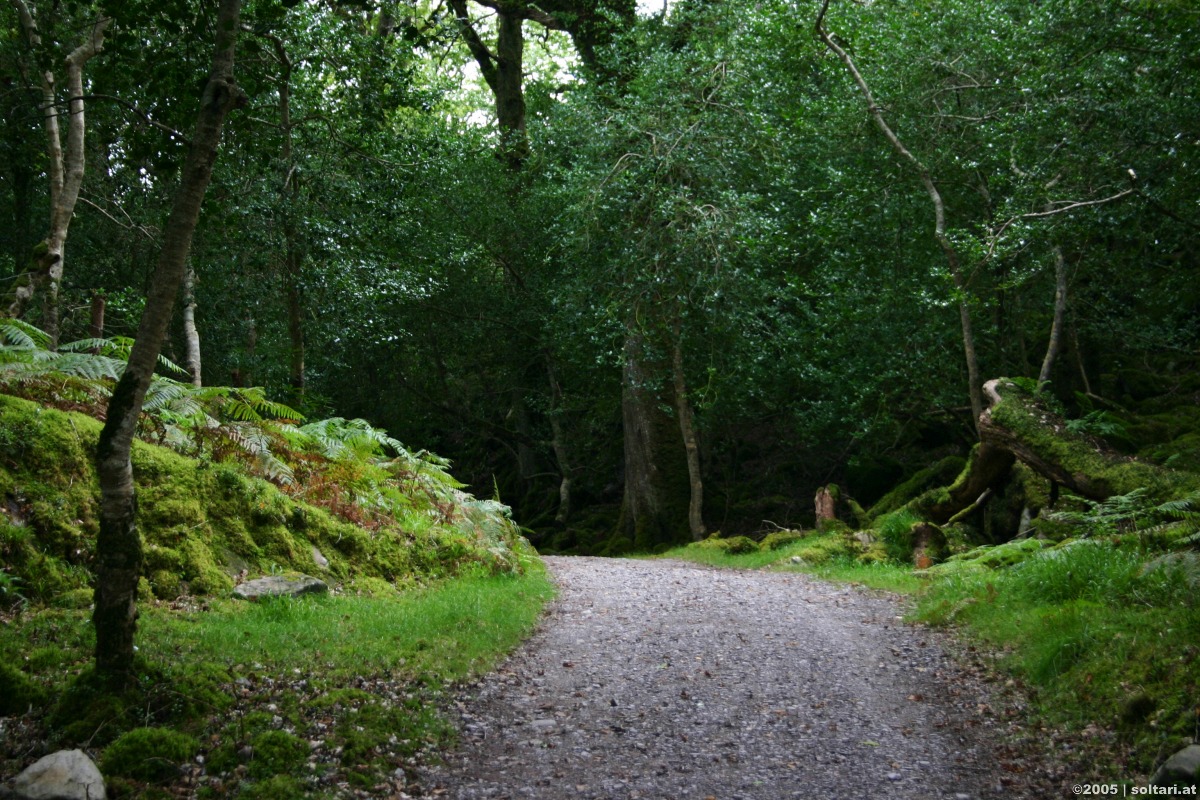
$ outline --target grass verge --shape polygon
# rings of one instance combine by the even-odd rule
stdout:
[[[401,790],[416,755],[449,746],[453,730],[436,712],[443,686],[486,671],[528,633],[554,589],[540,564],[520,576],[467,576],[387,597],[335,596],[253,604],[214,600],[192,606],[180,603],[143,606],[139,640],[143,662],[139,685],[116,695],[95,685],[90,676],[91,628],[86,610],[27,610],[0,629],[0,695],[21,686],[24,709],[3,711],[10,734],[0,746],[0,773],[14,774],[49,748],[85,746],[106,771],[111,798],[151,798],[188,795],[203,798],[344,797],[359,792],[394,794]]]
[[[908,566],[886,561],[860,561],[846,545],[844,535],[837,533],[812,535],[788,543],[776,549],[756,549],[748,552],[736,553],[698,543],[675,548],[651,557],[682,560],[728,569],[770,569],[780,571],[804,572],[826,580],[861,585],[871,588],[902,593],[913,593],[924,584]]]

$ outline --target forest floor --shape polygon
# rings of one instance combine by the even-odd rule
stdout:
[[[791,573],[719,570],[680,562],[575,558],[546,558],[561,590],[539,631],[500,668],[462,691],[453,707],[461,717],[462,745],[420,776],[420,794],[457,798],[619,798],[720,800],[802,798],[1024,798],[1060,796],[1071,780],[1070,767],[1046,756],[1045,731],[1032,735],[1022,731],[1022,698],[1016,690],[987,679],[986,657],[965,650],[952,658],[953,642],[943,633],[904,623],[898,598]]]

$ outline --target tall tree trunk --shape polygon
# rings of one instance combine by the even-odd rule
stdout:
[[[632,322],[625,338],[622,398],[625,477],[624,496],[618,532],[631,539],[637,549],[647,551],[663,545],[685,544],[692,539],[688,521],[690,488],[686,455],[682,446],[678,423],[667,410],[675,407],[673,384],[659,386],[659,377],[669,374],[670,368],[665,349],[658,350]]]
[[[969,304],[969,288],[958,253],[946,232],[945,207],[939,190],[928,169],[902,142],[887,122],[868,85],[849,54],[842,48],[823,25],[830,0],[824,0],[815,25],[816,34],[846,67],[862,93],[871,117],[898,155],[913,167],[925,188],[934,211],[934,237],[946,260],[953,284],[957,293],[964,354],[968,375],[968,388],[973,421],[978,434],[979,418],[985,408]]]
[[[703,482],[701,472],[698,440],[695,430],[693,412],[687,390],[683,365],[681,321],[677,318],[675,324],[672,345],[672,367],[675,407],[686,458],[689,482],[689,495],[688,516],[689,530],[694,541],[700,541],[706,535],[706,527],[703,520]]]
[[[130,454],[137,421],[171,319],[174,303],[184,276],[188,254],[217,155],[224,118],[244,96],[234,81],[234,58],[241,0],[220,0],[216,26],[216,45],[210,74],[202,96],[195,131],[174,202],[162,236],[162,246],[151,281],[147,301],[125,372],[114,390],[97,447],[97,468],[101,492],[100,527],[96,548],[96,583],[93,618],[96,635],[96,673],[114,683],[126,683],[133,677],[134,643],[137,616],[136,595],[143,558],[141,540],[136,525],[136,505]]]
[[[195,274],[193,268],[189,264],[187,268],[184,283],[184,305],[182,314],[185,343],[185,356],[186,368],[191,378],[192,385],[198,387],[202,386],[202,368],[200,339],[195,320],[196,301],[195,296]]]
[[[1054,246],[1056,286],[1053,317],[1047,348],[1038,379],[1039,388],[1050,383],[1053,367],[1060,351],[1066,314],[1068,291],[1068,278],[1065,258],[1061,246]]]
[[[280,75],[277,82],[280,127],[283,133],[282,152],[283,177],[280,192],[285,248],[283,262],[283,281],[288,323],[289,347],[289,382],[295,402],[303,402],[306,384],[306,347],[303,320],[303,303],[302,280],[303,255],[297,218],[300,195],[300,184],[294,149],[290,98],[293,64],[280,37],[267,34],[266,38],[271,41],[280,65]]]
[[[549,355],[545,355],[545,360],[551,395],[551,407],[548,415],[552,434],[552,448],[559,467],[560,478],[559,489],[559,504],[555,517],[555,522],[560,525],[566,524],[571,512],[572,468],[561,417],[563,412],[562,405],[563,398],[561,386],[557,378],[553,362]]]
[[[526,128],[526,106],[523,93],[523,16],[531,10],[508,4],[497,4],[497,40],[494,54],[483,41],[470,20],[466,0],[450,0],[463,38],[493,94],[501,137],[501,156],[510,167],[518,170],[530,154]]]
[[[84,175],[84,155],[85,127],[82,73],[86,63],[103,49],[105,32],[112,19],[104,16],[89,27],[85,40],[64,59],[67,72],[67,128],[65,149],[59,119],[55,75],[49,68],[42,73],[41,90],[50,187],[50,224],[47,236],[34,250],[29,279],[18,284],[8,308],[8,316],[19,317],[23,315],[38,286],[43,290],[43,328],[49,336],[51,349],[56,349],[59,337],[59,292],[62,280],[65,243]],[[41,39],[34,20],[23,0],[9,0],[17,12],[27,40],[34,51],[40,47]]]

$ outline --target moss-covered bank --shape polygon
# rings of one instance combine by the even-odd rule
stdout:
[[[499,572],[517,569],[528,548],[515,525],[499,512],[476,508],[465,494],[459,508],[442,509],[420,525],[383,524],[371,531],[291,497],[267,481],[247,476],[237,465],[190,459],[162,447],[134,442],[133,464],[138,496],[138,525],[145,543],[144,592],[166,600],[185,594],[224,594],[241,578],[282,571],[304,572],[348,588],[406,584],[426,577],[453,574],[468,564]],[[27,401],[0,394],[0,559],[27,599],[67,605],[90,603],[90,565],[98,526],[98,488],[92,459],[102,423],[85,415],[48,409]]]

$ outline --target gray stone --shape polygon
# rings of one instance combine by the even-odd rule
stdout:
[[[239,585],[233,591],[233,596],[240,599],[255,600],[265,597],[295,597],[307,594],[323,594],[328,592],[328,585],[314,577],[302,575],[294,578],[287,578],[279,576],[269,576],[249,581]]]
[[[1200,782],[1200,745],[1193,744],[1175,753],[1156,771],[1150,782],[1154,786],[1189,785],[1195,785]]]
[[[93,761],[80,750],[58,751],[44,757],[26,769],[14,779],[11,786],[14,796],[22,800],[105,800],[106,792],[103,778]]]
[[[327,569],[329,566],[329,562],[327,559],[315,545],[311,547],[313,560],[320,569]]]

